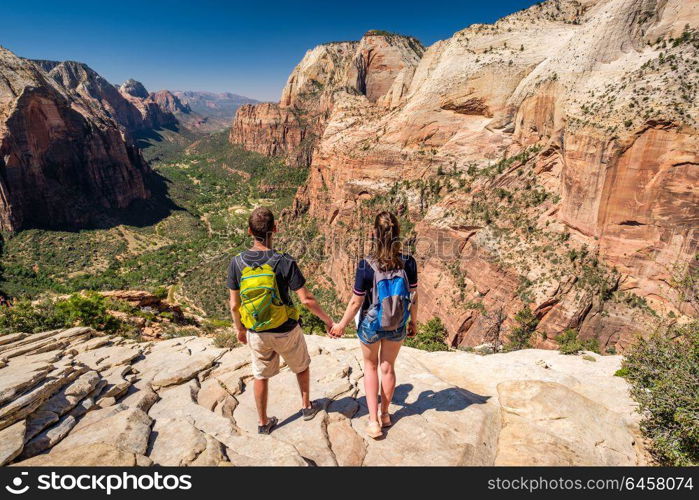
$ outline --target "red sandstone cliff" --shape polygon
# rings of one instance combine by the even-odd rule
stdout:
[[[324,130],[328,119],[331,115],[337,92],[364,95],[372,104],[383,97],[381,105],[390,106],[393,96],[400,97],[424,50],[421,44],[414,38],[378,32],[368,32],[360,42],[341,42],[325,44],[308,51],[301,62],[291,74],[283,91],[279,104],[269,103],[242,106],[236,113],[230,135],[230,141],[266,155],[286,157],[291,165],[307,166],[311,163],[313,150]]]
[[[75,72],[86,72],[90,69],[79,65],[65,65],[60,76],[46,72],[43,65],[22,59],[0,47],[0,229],[11,231],[34,226],[47,227],[79,225],[101,210],[126,207],[135,200],[150,197],[144,181],[148,169],[138,150],[120,129],[111,114],[129,116],[128,108],[110,107],[108,98],[113,97],[105,81],[96,80],[99,85],[106,84],[104,107],[94,105],[93,89],[83,88],[79,92],[63,85],[63,79],[82,78]]]
[[[514,313],[528,307],[539,319],[533,345],[555,347],[554,337],[570,327],[584,338],[597,338],[603,349],[623,349],[637,333],[697,315],[696,290],[686,290],[685,276],[699,267],[699,162],[698,109],[699,3],[676,0],[550,0],[489,25],[473,25],[425,50],[394,49],[389,39],[373,36],[342,45],[342,53],[322,46],[309,52],[290,77],[279,104],[242,107],[234,121],[230,140],[266,154],[287,155],[292,163],[304,163],[297,153],[310,127],[293,112],[311,110],[313,131],[310,151],[300,157],[310,161],[310,180],[297,196],[295,211],[316,217],[325,236],[329,260],[323,268],[346,298],[361,235],[378,208],[389,208],[401,214],[421,269],[421,321],[438,315],[446,322],[453,345],[475,345],[507,336],[516,322]],[[361,46],[373,48],[361,57]]]

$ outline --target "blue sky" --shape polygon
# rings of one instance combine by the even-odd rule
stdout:
[[[109,1],[29,1],[1,0],[0,5],[0,44],[23,57],[85,62],[114,84],[134,77],[152,91],[162,89],[228,91],[263,100],[277,100],[289,73],[308,49],[323,42],[359,39],[368,29],[381,29],[416,36],[426,46],[474,23],[492,22],[505,15],[532,5],[533,0],[447,1],[373,1],[355,0],[351,2],[315,1],[296,2],[176,1],[121,0]]]

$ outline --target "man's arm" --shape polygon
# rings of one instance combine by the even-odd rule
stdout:
[[[329,315],[325,312],[311,292],[304,286],[303,286],[295,291],[300,302],[306,307],[315,315],[324,322],[328,331],[333,326],[333,322]]]
[[[241,303],[239,290],[230,290],[230,309],[235,327],[236,327],[238,341],[246,345],[247,341],[247,331],[246,327],[242,323],[241,318],[239,310]]]

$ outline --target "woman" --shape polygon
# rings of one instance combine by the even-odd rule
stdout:
[[[335,337],[342,336],[345,328],[361,309],[358,331],[364,362],[364,382],[369,418],[366,432],[372,439],[382,436],[382,428],[392,425],[389,409],[396,385],[395,361],[406,334],[411,337],[416,335],[417,297],[417,266],[413,257],[401,254],[399,221],[391,212],[381,212],[375,217],[373,237],[373,249],[371,255],[358,263],[353,294],[342,320],[333,326],[330,333]],[[380,366],[381,372],[381,411],[379,420],[378,396],[379,388],[378,370]]]

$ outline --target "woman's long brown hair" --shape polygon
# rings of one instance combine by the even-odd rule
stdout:
[[[375,219],[374,226],[374,243],[373,256],[381,270],[385,271],[398,269],[402,269],[404,265],[400,255],[401,251],[400,234],[400,225],[395,215],[389,212],[385,211],[378,214]]]

